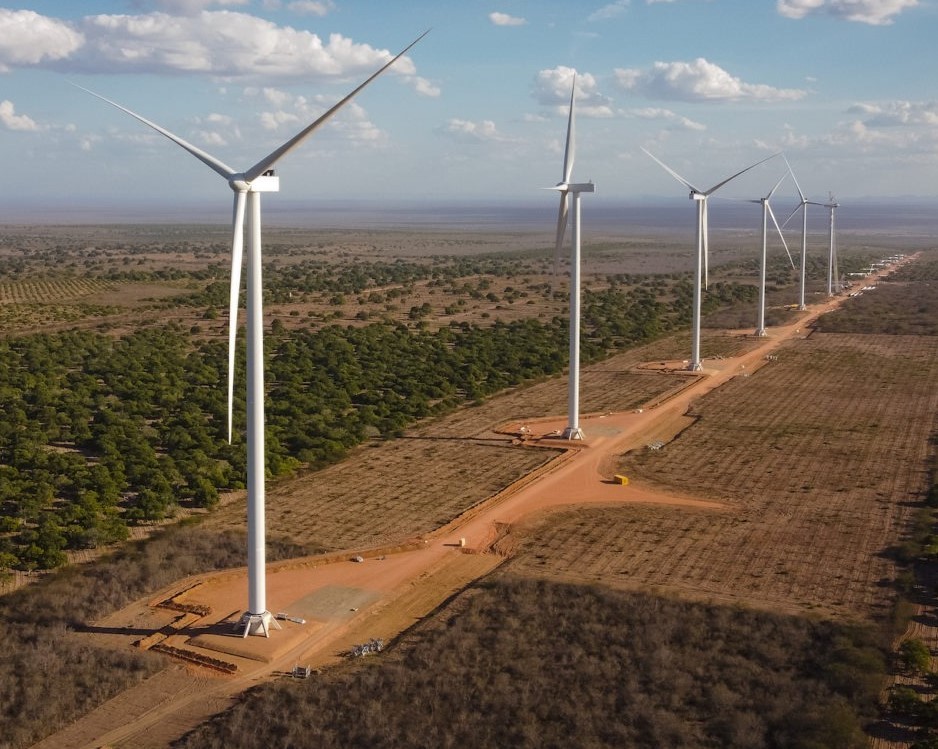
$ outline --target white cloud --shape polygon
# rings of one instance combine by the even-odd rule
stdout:
[[[295,0],[287,4],[288,10],[300,14],[307,15],[324,16],[336,8],[334,4],[331,0],[318,1],[320,0]]]
[[[448,121],[439,131],[455,140],[466,143],[479,143],[505,140],[497,131],[495,123],[490,120],[476,122],[453,118]]]
[[[915,126],[933,127],[938,126],[938,102],[934,101],[924,102],[900,101],[894,101],[883,104],[858,103],[848,109],[848,113],[864,115],[863,124],[867,127],[882,127]]]
[[[807,92],[796,89],[779,89],[763,84],[753,84],[745,82],[703,58],[698,58],[692,62],[655,62],[651,68],[641,69],[615,69],[614,73],[617,83],[623,89],[651,98],[690,101],[713,101],[758,100],[763,101],[796,100],[803,98]]]
[[[260,122],[262,127],[267,130],[277,130],[286,125],[299,123],[300,119],[298,115],[292,112],[287,112],[283,110],[279,110],[272,112],[263,112],[260,116]]]
[[[488,15],[490,22],[497,26],[519,26],[524,25],[527,23],[526,19],[499,12],[493,12]]]
[[[614,18],[624,13],[628,8],[630,4],[630,0],[615,0],[615,2],[610,3],[600,8],[593,12],[588,16],[587,20],[592,22]]]
[[[150,0],[149,2],[140,4],[148,5],[165,12],[187,15],[193,15],[212,6],[238,6],[247,5],[251,0]]]
[[[4,100],[0,102],[0,125],[9,130],[18,131],[30,131],[34,132],[42,129],[36,122],[26,115],[16,115],[14,103],[8,100]]]
[[[33,66],[88,73],[200,73],[226,78],[296,79],[357,77],[370,73],[392,58],[392,52],[356,42],[339,34],[331,34],[326,41],[308,31],[279,26],[269,21],[236,11],[201,11],[193,15],[175,16],[159,12],[140,15],[90,15],[71,25],[27,11],[0,11],[0,72],[14,67]],[[388,72],[413,78],[416,71],[413,61],[405,55]],[[427,88],[426,84],[412,78],[418,87]]]
[[[813,14],[822,14],[845,20],[875,25],[887,25],[893,23],[894,17],[905,10],[919,5],[919,0],[777,0],[777,10],[780,15],[794,19],[801,19]]]
[[[30,10],[12,10],[0,8],[0,72],[7,72],[13,67],[37,65],[67,58],[82,46],[84,40],[82,35],[66,22],[40,15]]]
[[[407,77],[408,82],[412,84],[417,94],[431,98],[435,98],[441,96],[441,89],[430,81],[424,78],[416,76]]]
[[[641,108],[632,110],[626,113],[639,119],[648,120],[660,120],[665,121],[670,129],[675,130],[679,130],[702,131],[706,130],[706,126],[700,123],[683,116],[677,114],[669,109],[661,108]]]
[[[932,163],[938,158],[938,102],[921,102],[895,101],[881,104],[863,102],[850,107],[847,114],[859,116],[839,122],[830,132],[817,135],[799,134],[788,127],[775,146],[790,151],[816,155],[819,159],[846,158],[856,160],[859,156],[880,161],[888,169],[895,170],[898,163],[918,167],[923,164]]]
[[[228,145],[228,141],[226,138],[216,131],[196,130],[196,138],[205,145],[209,147],[223,147]]]
[[[273,110],[261,112],[258,116],[259,122],[263,129],[274,132],[281,131],[291,132],[299,129],[314,121],[336,102],[328,96],[316,96],[311,100],[304,96],[295,96],[280,90],[268,88],[246,88],[244,92],[245,96],[259,98],[274,106]],[[374,143],[386,140],[386,134],[370,121],[364,108],[352,100],[324,125],[322,133],[329,133],[342,139],[362,143]]]
[[[596,78],[588,73],[579,73],[573,68],[558,66],[557,68],[540,70],[536,76],[533,94],[540,104],[554,107],[558,112],[567,113],[569,105],[570,95],[574,77],[576,77],[576,110],[578,115],[601,118],[612,117],[613,113],[610,99],[599,93]]]

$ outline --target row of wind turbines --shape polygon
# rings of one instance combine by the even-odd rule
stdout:
[[[247,514],[248,536],[248,603],[239,625],[241,636],[258,635],[268,637],[272,628],[281,628],[275,617],[268,611],[266,597],[264,414],[261,193],[279,192],[279,180],[274,171],[275,165],[316,131],[420,41],[430,30],[424,32],[330,109],[248,169],[239,171],[152,121],[103,96],[78,85],[83,90],[127,114],[172,141],[222,177],[234,193],[232,217],[232,258],[229,306],[228,389],[228,437],[231,442],[236,342],[245,230],[248,235],[247,270]],[[570,319],[570,370],[568,426],[562,436],[575,440],[584,438],[578,418],[580,285],[580,195],[595,192],[593,182],[577,183],[572,181],[575,145],[575,79],[570,101],[562,182],[549,189],[561,192],[557,229],[555,261],[559,262],[569,216],[572,212]],[[707,190],[699,190],[655,158],[674,177],[691,190],[691,198],[698,202],[697,267],[695,284],[693,350],[690,369],[700,369],[699,342],[701,279],[707,268],[707,198],[732,179],[762,162],[756,163]],[[833,257],[833,209],[838,206],[832,201],[826,206],[831,208],[831,252]],[[799,190],[802,200],[799,210],[817,204],[807,200]],[[802,307],[804,303],[804,262],[802,258]],[[766,211],[771,193],[761,201]],[[829,273],[828,293],[832,277]]]
[[[721,188],[744,173],[779,156],[785,161],[786,170],[765,197],[746,201],[762,205],[762,239],[757,336],[766,336],[765,307],[768,235],[768,218],[772,220],[793,269],[796,267],[781,229],[798,213],[802,211],[802,238],[799,289],[799,310],[806,310],[805,281],[807,250],[807,205],[822,206],[830,210],[827,294],[833,296],[836,276],[835,209],[840,206],[831,196],[827,203],[808,200],[802,190],[786,157],[780,153],[773,154],[752,164],[706,189],[699,189],[643,147],[643,151],[689,191],[689,198],[696,203],[696,259],[692,313],[692,343],[688,369],[695,372],[703,369],[700,355],[702,290],[708,288],[709,244],[709,198]],[[572,181],[575,146],[574,136],[576,81],[574,76],[570,100],[562,179],[553,189],[561,192],[556,238],[554,269],[557,275],[566,230],[568,213],[572,211],[573,221],[570,256],[570,289],[568,411],[567,427],[561,433],[562,439],[581,440],[586,436],[579,424],[579,376],[581,227],[580,214],[580,195],[585,192],[595,192],[593,182],[577,183]],[[782,183],[790,174],[801,200],[781,226],[769,202]]]

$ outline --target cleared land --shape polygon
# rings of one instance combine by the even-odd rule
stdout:
[[[619,467],[627,475],[672,491],[693,486],[701,496],[729,502],[736,511],[718,516],[648,508],[590,510],[551,518],[531,533],[537,548],[526,563],[532,571],[543,565],[583,579],[606,579],[627,587],[656,586],[696,596],[792,611],[866,617],[885,611],[882,587],[896,576],[887,550],[899,541],[911,506],[922,497],[938,399],[934,386],[938,372],[938,341],[933,338],[817,334],[782,347],[776,360],[748,378],[737,378],[694,406],[695,424],[658,452],[644,449],[625,457]]]

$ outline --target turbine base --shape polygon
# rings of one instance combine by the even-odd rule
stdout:
[[[271,626],[279,630],[283,628],[269,611],[264,612],[255,614],[248,612],[244,613],[239,622],[238,627],[241,631],[243,639],[251,635],[268,637]]]
[[[569,440],[585,440],[585,435],[581,428],[569,426],[562,432],[562,439]]]
[[[687,368],[688,371],[702,371],[703,367],[701,361],[695,362],[690,362]]]
[[[761,328],[761,329],[756,330],[755,335],[758,337],[766,337],[767,333],[765,328]]]

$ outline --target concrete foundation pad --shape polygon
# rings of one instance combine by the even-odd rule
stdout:
[[[202,649],[237,657],[266,663],[272,661],[300,643],[318,628],[322,626],[320,622],[311,622],[301,625],[288,622],[280,622],[283,630],[271,633],[271,637],[243,637],[239,627],[239,618],[232,618],[213,627],[208,631],[189,638],[186,643],[187,647],[195,649]]]

